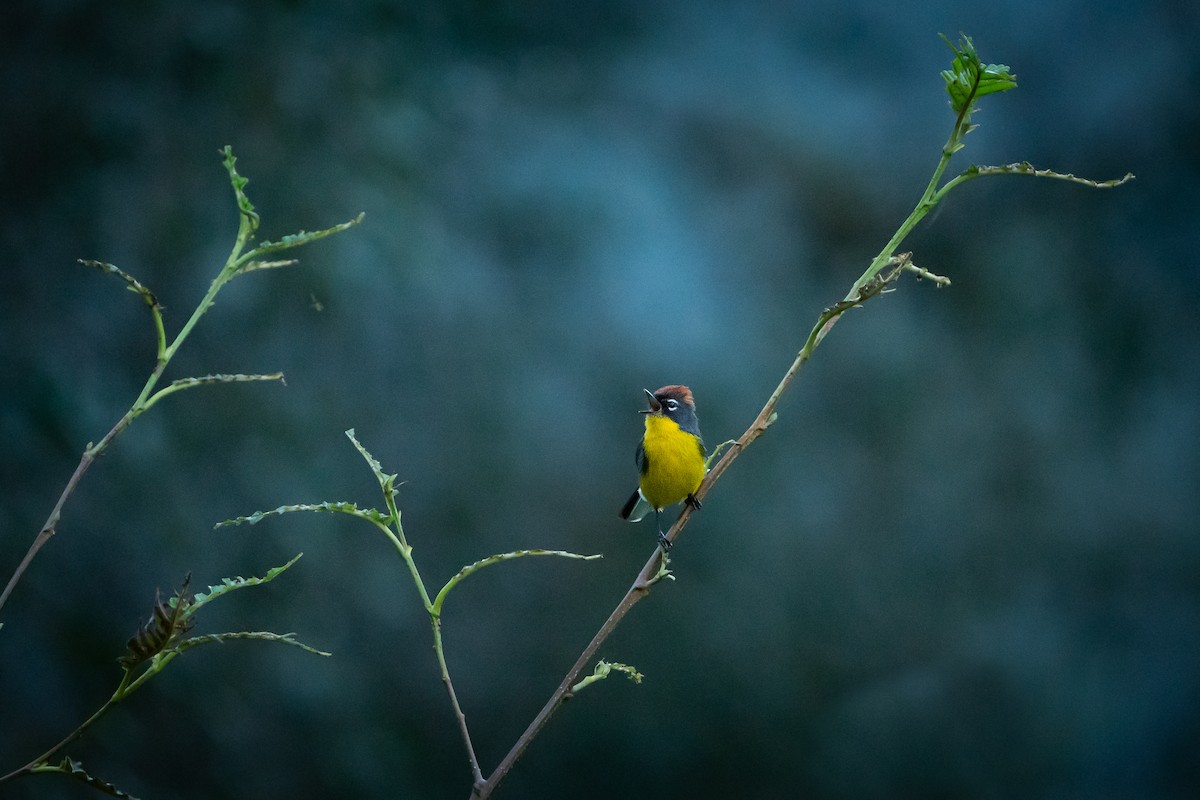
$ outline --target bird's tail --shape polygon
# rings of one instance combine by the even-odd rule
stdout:
[[[654,510],[652,505],[643,497],[639,489],[632,494],[619,513],[620,517],[630,522],[639,522],[649,513]]]

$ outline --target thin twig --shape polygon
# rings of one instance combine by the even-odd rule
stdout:
[[[126,672],[119,687],[110,698],[94,713],[63,739],[40,756],[34,759],[22,767],[16,769],[0,778],[0,784],[7,782],[23,775],[30,774],[40,765],[45,764],[56,754],[68,745],[80,738],[85,731],[125,696],[128,688],[130,673]]]
[[[82,264],[116,275],[126,282],[128,288],[141,296],[151,310],[156,328],[157,352],[156,365],[133,404],[108,433],[95,445],[90,443],[43,526],[39,531],[0,596],[0,612],[38,551],[55,535],[63,508],[86,471],[107,446],[139,416],[165,396],[196,385],[242,381],[282,380],[282,374],[266,375],[215,375],[179,380],[153,393],[168,364],[205,312],[212,306],[219,291],[239,272],[285,265],[292,262],[258,262],[256,258],[267,253],[299,246],[342,231],[362,222],[363,213],[351,220],[321,231],[305,232],[283,237],[279,242],[266,242],[248,252],[244,252],[259,225],[259,217],[243,191],[246,181],[235,171],[235,158],[227,145],[223,150],[225,167],[230,177],[240,211],[239,228],[234,245],[224,266],[213,280],[201,301],[170,344],[166,343],[161,306],[153,293],[135,278],[113,265],[93,260],[80,260]]]
[[[13,590],[40,549],[56,534],[63,507],[74,492],[80,480],[95,460],[118,435],[132,422],[135,415],[131,411],[125,414],[109,432],[95,445],[89,444],[82,455],[80,461],[59,497],[47,519],[34,539],[22,560],[10,578],[4,590],[0,595],[0,610],[2,610]],[[158,377],[166,364],[161,364],[159,369],[155,369],[154,380]]]
[[[455,714],[467,753],[473,779],[473,785],[479,785],[483,780],[483,776],[471,738],[465,715],[459,703],[448,668],[444,652],[444,647],[441,632],[441,620],[440,615],[431,614],[431,621],[433,629],[434,647],[438,662],[442,680],[446,688],[453,710]]]

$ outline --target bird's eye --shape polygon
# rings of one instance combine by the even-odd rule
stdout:
[[[664,404],[668,410],[674,411],[678,409],[679,405],[675,399],[667,399]]]

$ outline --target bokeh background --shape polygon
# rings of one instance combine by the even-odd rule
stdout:
[[[77,265],[77,257],[112,261],[153,288],[176,332],[226,257],[238,220],[217,148],[232,144],[269,239],[367,214],[360,228],[298,251],[300,266],[236,279],[187,342],[167,376],[284,370],[288,385],[238,385],[179,393],[140,418],[83,480],[59,528],[4,610],[0,646],[0,772],[18,766],[56,741],[108,697],[121,673],[114,662],[160,588],[261,573],[303,550],[302,561],[276,582],[213,604],[196,630],[289,630],[335,657],[240,642],[191,651],[68,750],[98,775],[141,797],[467,797],[470,777],[411,580],[383,536],[350,518],[293,515],[250,528],[212,530],[216,521],[285,503],[344,499],[378,506],[373,478],[342,432],[349,428],[399,477],[406,530],[432,588],[477,557],[527,546],[605,553],[598,563],[527,559],[483,571],[452,593],[444,616],[448,659],[486,771],[500,761],[653,550],[652,527],[621,524],[615,513],[633,486],[642,387],[689,383],[710,444],[739,435],[775,386],[821,308],[840,298],[912,207],[952,125],[939,73],[951,56],[936,34],[971,33],[985,60],[1011,64],[1021,88],[986,100],[954,168],[1020,160],[1105,180],[1133,171],[1138,180],[1113,192],[1016,177],[967,184],[905,243],[920,264],[954,279],[945,291],[914,281],[842,320],[782,403],[778,422],[719,483],[674,552],[677,578],[640,604],[601,652],[645,672],[641,686],[617,678],[588,690],[556,717],[503,786],[503,797],[1186,797],[1200,792],[1199,340],[1195,312],[1200,53],[1195,4],[1008,3],[756,2],[14,2],[1,26],[0,271],[0,568],[8,578],[89,442],[102,436],[135,397],[154,359],[149,314],[116,280]],[[53,775],[0,787],[13,798],[87,798],[90,789]]]

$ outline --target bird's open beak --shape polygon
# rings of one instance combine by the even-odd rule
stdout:
[[[661,413],[662,405],[650,390],[643,389],[646,395],[649,408],[641,411],[638,413],[649,414],[656,414]]]

